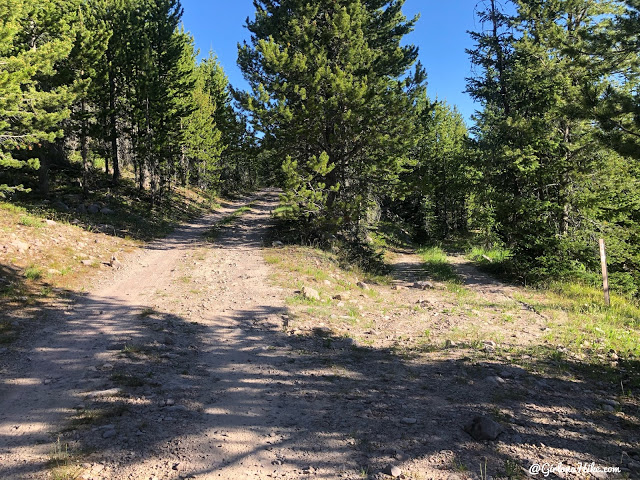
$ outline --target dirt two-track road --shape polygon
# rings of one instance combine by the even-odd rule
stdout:
[[[88,294],[76,296],[44,313],[45,318],[6,362],[12,366],[0,389],[0,479],[46,478],[53,459],[64,456],[65,443],[72,454],[76,450],[102,461],[89,463],[87,478],[173,478],[186,473],[202,477],[238,478],[267,466],[274,460],[269,452],[276,443],[291,441],[296,429],[275,431],[275,426],[298,413],[285,405],[274,387],[275,382],[293,383],[287,368],[287,349],[272,332],[282,328],[283,296],[267,282],[268,271],[261,257],[262,239],[278,195],[266,192],[239,224],[213,244],[205,242],[202,236],[216,221],[247,203],[247,199],[225,205],[219,212],[177,230],[174,234],[125,259],[122,269],[100,280]],[[59,448],[55,433],[63,430]]]
[[[225,205],[218,212],[176,230],[174,234],[122,259],[122,269],[105,272],[84,294],[72,293],[45,309],[18,341],[0,356],[0,480],[60,478],[111,479],[391,478],[382,472],[391,464],[399,466],[403,478],[440,479],[480,478],[483,461],[495,470],[511,457],[527,468],[532,462],[558,458],[611,464],[629,439],[607,436],[617,428],[616,420],[603,420],[598,406],[608,393],[570,381],[543,379],[520,368],[489,361],[469,363],[464,354],[426,359],[397,356],[387,348],[353,348],[351,342],[287,333],[289,314],[285,299],[293,294],[271,280],[272,269],[262,258],[270,214],[278,200],[277,192],[266,191]],[[502,416],[506,430],[497,442],[476,442],[461,427],[475,415],[489,412]],[[252,201],[251,209],[213,240],[202,237],[220,219]],[[381,289],[381,295],[404,295],[403,301],[416,303],[413,291]]]

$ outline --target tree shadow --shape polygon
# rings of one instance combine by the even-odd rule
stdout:
[[[399,464],[405,471],[430,478],[476,478],[481,464],[491,476],[505,476],[508,460],[523,468],[544,460],[628,466],[630,478],[640,473],[628,460],[637,452],[640,418],[637,397],[619,394],[617,382],[603,368],[587,376],[567,360],[565,375],[555,375],[546,358],[535,356],[513,363],[467,348],[412,352],[390,348],[364,347],[320,329],[294,336],[284,329],[288,309],[267,304],[226,312],[214,312],[206,324],[140,303],[131,305],[114,298],[60,291],[60,302],[34,305],[35,321],[16,309],[13,321],[22,323],[24,334],[0,353],[0,454],[13,460],[0,464],[0,478],[23,478],[43,472],[60,435],[60,442],[79,454],[103,478],[140,478],[144,473],[162,478],[265,478],[270,477],[373,478],[388,463]],[[475,442],[462,427],[477,415],[490,416],[506,430],[495,442]],[[251,233],[242,221],[229,227],[234,235],[222,235],[213,248],[255,248],[269,240]],[[198,232],[189,231],[171,242],[178,249]],[[253,207],[263,214],[269,209],[267,202]],[[33,452],[15,461],[15,452]]]
[[[82,452],[91,462],[104,464],[103,478],[119,478],[150,471],[162,478],[263,477],[301,478],[310,473],[316,478],[354,477],[378,472],[388,463],[400,464],[404,469],[435,477],[476,478],[476,466],[486,464],[489,475],[500,476],[508,459],[526,468],[534,462],[561,456],[565,462],[595,462],[602,465],[621,466],[622,451],[634,455],[637,450],[640,415],[636,396],[617,396],[616,385],[603,376],[596,380],[575,375],[555,376],[543,373],[548,366],[532,357],[523,368],[466,350],[407,355],[392,349],[359,347],[346,339],[319,331],[306,335],[291,335],[281,328],[286,309],[266,305],[234,312],[209,325],[197,324],[174,314],[89,295],[79,297],[70,292],[68,310],[43,306],[41,320],[31,322],[32,337],[15,341],[1,357],[3,367],[0,418],[0,451],[6,452],[39,444],[50,452],[58,433],[73,452]],[[477,415],[489,416],[502,424],[505,431],[496,442],[475,442],[462,427]],[[0,478],[24,478],[45,468],[42,457],[25,457],[26,462],[2,464]],[[613,412],[603,408],[617,401]]]

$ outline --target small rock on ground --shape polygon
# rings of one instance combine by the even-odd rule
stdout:
[[[394,465],[390,464],[384,468],[383,473],[392,477],[396,478],[401,476],[402,472],[400,468]]]
[[[318,291],[310,287],[306,286],[305,285],[302,289],[302,294],[304,298],[309,299],[320,300],[320,296]]]
[[[464,430],[476,440],[478,441],[489,440],[496,440],[498,436],[504,432],[503,427],[498,423],[487,417],[475,417],[471,422],[464,427]]]

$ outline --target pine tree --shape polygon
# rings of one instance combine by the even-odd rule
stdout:
[[[191,110],[190,114],[183,119],[183,163],[182,167],[183,180],[185,184],[189,182],[189,176],[193,175],[202,189],[215,193],[219,187],[221,166],[220,157],[225,148],[222,139],[222,133],[216,122],[218,105],[212,96],[209,84],[212,80],[210,64],[216,60],[210,57],[195,68],[195,80],[192,95],[188,100],[191,104],[185,107],[186,111]],[[188,55],[185,61],[195,62],[195,51],[193,55]]]
[[[61,122],[70,115],[69,108],[73,95],[67,85],[56,85],[52,79],[57,73],[57,63],[69,54],[73,45],[74,35],[72,13],[64,1],[43,2],[2,0],[0,4],[0,99],[0,168],[4,170],[28,167],[36,170],[41,167],[37,152],[45,143],[54,141],[62,135]],[[0,196],[18,190],[24,190],[24,186],[9,186],[4,184],[0,186]],[[45,165],[41,165],[43,186],[47,187],[48,172]]]
[[[75,94],[75,98],[70,121],[67,131],[67,135],[75,135],[79,140],[83,169],[83,194],[86,198],[89,193],[89,145],[92,126],[96,124],[96,108],[92,103],[92,92],[95,88],[93,84],[96,78],[99,65],[108,47],[109,39],[111,34],[100,14],[104,8],[104,0],[92,0],[78,5],[78,22],[75,44],[68,58],[62,62],[61,67],[64,82],[71,86]]]
[[[234,93],[226,74],[215,56],[211,52],[209,57],[203,60],[200,66],[204,71],[207,90],[215,106],[215,123],[221,134],[222,151],[219,161],[220,189],[223,193],[228,194],[256,186],[257,177],[261,175],[259,163],[260,154],[255,147],[255,136],[249,130],[247,121],[243,113],[236,110],[232,104]]]
[[[475,43],[475,48],[467,50],[472,64],[477,71],[477,76],[467,79],[467,92],[482,108],[474,114],[475,125],[472,129],[475,135],[474,142],[474,156],[480,174],[479,188],[474,193],[475,202],[472,221],[479,222],[486,243],[495,238],[503,217],[498,218],[501,212],[496,211],[498,207],[509,202],[509,198],[517,194],[513,190],[517,183],[515,172],[504,159],[502,150],[509,141],[510,128],[507,121],[516,102],[519,92],[511,80],[512,70],[515,62],[514,55],[514,47],[515,39],[512,25],[515,19],[504,11],[495,0],[488,0],[481,3],[483,9],[476,12],[483,30],[479,32],[469,32]]]
[[[406,75],[418,56],[414,46],[401,46],[402,37],[412,30],[415,20],[407,21],[400,11],[404,1],[325,0],[317,2],[289,0],[278,2],[256,1],[256,19],[247,25],[252,34],[252,43],[239,48],[239,64],[253,91],[241,97],[242,104],[250,111],[254,128],[263,134],[262,143],[272,157],[282,160],[285,192],[281,211],[291,217],[305,219],[322,228],[357,233],[372,199],[397,183],[398,175],[412,145],[414,101],[423,88],[424,74],[419,66],[413,75]]]
[[[623,8],[619,9],[610,28],[593,38],[591,51],[598,63],[609,72],[610,77],[604,95],[597,91],[591,93],[589,99],[595,112],[595,116],[604,131],[603,140],[612,148],[623,155],[640,159],[640,0],[625,0]]]
[[[165,198],[178,171],[182,152],[181,144],[182,136],[181,120],[189,115],[191,104],[188,100],[192,95],[194,61],[184,61],[193,50],[190,37],[178,29],[183,10],[178,0],[149,0],[144,2],[126,3],[124,12],[128,20],[126,31],[114,36],[119,46],[118,65],[122,76],[116,97],[123,96],[120,109],[130,128],[139,186],[143,188],[148,177],[153,202]]]
[[[594,60],[590,53],[593,39],[603,35],[610,26],[610,17],[616,11],[613,2],[520,0],[516,2],[517,15],[508,22],[518,31],[501,48],[506,61],[503,75],[496,67],[496,48],[485,48],[487,62],[480,56],[472,57],[483,73],[468,84],[470,92],[483,102],[483,110],[477,117],[476,134],[486,199],[492,203],[497,233],[513,250],[516,263],[529,278],[580,272],[595,268],[597,236],[613,231],[633,217],[636,206],[615,181],[592,185],[597,176],[613,170],[620,160],[600,141],[601,133],[595,124],[589,99],[602,97],[606,89],[609,72],[606,65]],[[606,211],[616,198],[629,198],[624,209],[615,213],[620,222],[607,218]],[[626,252],[626,258],[613,256],[614,261],[632,265],[633,252]],[[635,185],[632,170],[626,169],[625,181]],[[507,97],[502,95],[501,77],[505,79]],[[601,205],[593,204],[596,197]]]
[[[473,173],[468,161],[467,128],[461,115],[456,108],[452,108],[444,102],[430,102],[426,96],[420,104],[419,127],[418,141],[412,155],[415,165],[404,175],[403,179],[410,190],[409,195],[410,201],[415,207],[412,212],[412,223],[421,232],[431,238],[444,238],[453,233],[464,233],[467,228],[467,200],[470,194],[473,181]]]

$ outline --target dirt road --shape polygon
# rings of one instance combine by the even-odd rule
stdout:
[[[261,256],[262,238],[278,195],[265,193],[246,216],[214,244],[204,242],[202,235],[213,223],[248,203],[249,198],[226,205],[220,212],[178,229],[173,235],[124,260],[123,268],[93,287],[87,295],[70,297],[43,314],[46,320],[14,350],[0,393],[0,478],[46,478],[52,462],[64,465],[66,443],[71,454],[97,452],[86,457],[101,460],[85,465],[86,478],[163,478],[186,471],[232,478],[234,465],[272,464],[264,449],[275,442],[274,419],[291,414],[269,393],[271,381],[287,381],[287,371],[278,372],[290,351],[263,336],[282,325],[283,301],[280,293],[267,285],[268,273]],[[56,433],[64,430],[58,446]]]
[[[353,274],[322,262],[324,257],[295,260],[287,274],[265,263],[264,240],[277,193],[260,192],[250,210],[208,242],[202,235],[216,222],[252,201],[251,197],[224,205],[220,212],[177,230],[173,235],[123,259],[122,269],[105,275],[83,295],[71,292],[34,321],[33,329],[0,357],[0,480],[9,479],[259,479],[327,479],[390,478],[385,472],[417,479],[483,479],[482,465],[496,478],[516,477],[540,462],[585,462],[626,467],[620,478],[640,472],[635,463],[637,407],[631,400],[621,399],[605,381],[582,382],[568,375],[549,376],[535,358],[498,355],[495,348],[508,350],[540,339],[545,320],[513,299],[511,288],[478,277],[467,267],[460,268],[466,284],[455,290],[422,290],[410,287],[422,275],[417,255],[399,256],[397,284],[358,288]],[[478,414],[495,419],[503,431],[495,441],[477,441],[462,428]],[[307,302],[293,296],[293,285],[312,280],[315,271],[322,300]],[[449,335],[468,331],[478,333],[479,348],[462,340],[443,342]],[[503,345],[481,341],[496,337]],[[502,319],[509,313],[508,328]]]

